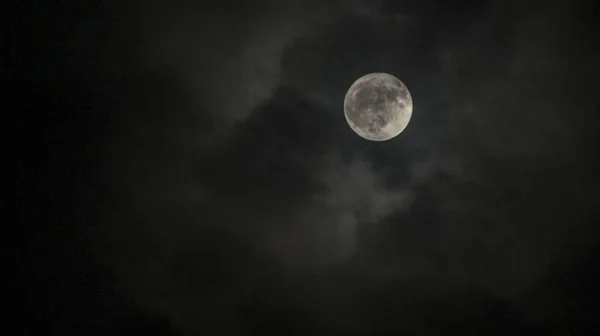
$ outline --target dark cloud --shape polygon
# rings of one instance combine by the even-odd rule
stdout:
[[[461,2],[455,6],[434,1],[325,1],[192,2],[131,2],[101,13],[113,18],[102,31],[98,19],[79,25],[68,47],[51,53],[65,56],[63,83],[89,86],[90,110],[106,112],[93,160],[100,190],[87,217],[96,224],[86,229],[96,261],[109,267],[126,296],[144,312],[164,316],[179,330],[191,334],[352,334],[473,334],[550,335],[544,324],[568,330],[573,317],[543,306],[549,302],[576,308],[578,304],[562,297],[569,289],[553,284],[563,266],[585,254],[598,236],[598,115],[598,49],[588,21],[578,19],[584,5],[555,3],[542,6],[517,1]],[[354,80],[368,72],[388,72],[400,78],[410,89],[415,106],[410,126],[393,141],[373,143],[356,136],[347,125],[341,110],[345,92]],[[95,64],[67,61],[94,54],[92,42],[99,36],[106,40]],[[47,81],[57,74],[44,72]]]

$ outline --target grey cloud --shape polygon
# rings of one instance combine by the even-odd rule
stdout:
[[[281,73],[281,59],[284,48],[295,39],[309,33],[319,21],[330,20],[359,8],[360,1],[328,1],[314,2],[293,1],[289,2],[260,1],[243,5],[231,3],[216,4],[206,7],[180,1],[170,2],[147,2],[137,5],[139,19],[138,26],[142,40],[139,52],[142,63],[149,68],[174,74],[184,82],[186,91],[196,99],[198,104],[208,107],[217,120],[227,125],[247,118],[257,105],[269,98],[275,88],[279,85]],[[196,109],[198,105],[188,108]]]
[[[298,213],[294,213],[289,220],[292,223],[267,233],[274,248],[274,254],[282,258],[280,260],[292,268],[296,266],[307,267],[321,267],[325,265],[351,265],[359,250],[360,231],[369,230],[369,226],[373,226],[394,212],[405,210],[409,207],[412,200],[411,190],[396,190],[386,187],[383,180],[373,170],[368,162],[356,159],[349,162],[343,162],[337,154],[329,153],[319,165],[320,169],[315,173],[322,186],[321,190],[308,199],[306,205],[300,207]]]

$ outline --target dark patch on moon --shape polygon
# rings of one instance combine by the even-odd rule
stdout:
[[[381,128],[385,126],[391,119],[391,117],[387,110],[388,101],[390,93],[379,87],[366,86],[358,89],[354,99],[351,100],[351,106],[354,106],[348,112],[349,118],[354,122],[356,126],[362,129],[367,129],[371,132],[375,133]]]

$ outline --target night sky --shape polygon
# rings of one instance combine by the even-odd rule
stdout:
[[[17,164],[15,183],[18,234],[9,246],[9,291],[17,296],[14,312],[23,319],[14,335],[481,335],[600,335],[600,293],[600,51],[598,6],[593,1],[463,0],[359,0],[85,1],[57,4],[41,1],[22,1],[10,10],[5,37],[4,75],[10,128],[7,142]],[[371,142],[360,137],[349,128],[343,113],[343,98],[354,80],[370,72],[387,72],[399,78],[410,90],[414,103],[413,117],[404,132],[387,142]]]

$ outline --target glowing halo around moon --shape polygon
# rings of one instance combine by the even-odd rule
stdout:
[[[360,136],[370,141],[384,141],[389,140],[397,136],[406,128],[410,121],[413,109],[413,102],[409,90],[398,78],[386,73],[371,73],[361,77],[352,84],[346,94],[344,101],[344,113],[347,121],[352,130]]]

